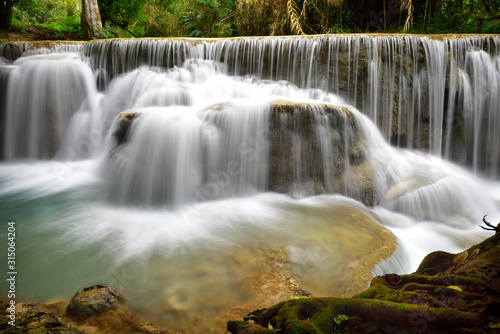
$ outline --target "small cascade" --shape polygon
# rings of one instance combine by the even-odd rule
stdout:
[[[86,43],[83,49],[83,54],[89,59],[90,65],[93,69],[97,71],[98,82],[101,89],[105,89],[110,80],[120,74],[129,72],[139,67],[147,65],[152,67],[169,68],[182,65],[186,59],[192,58],[194,59],[203,58],[203,52],[199,53],[200,48],[197,48],[194,43],[186,40],[171,40],[167,39],[161,40],[145,40],[103,40]]]
[[[5,120],[4,155],[6,159],[32,158],[41,159],[53,158],[58,150],[60,142],[74,113],[78,111],[83,101],[87,99],[94,88],[92,72],[80,59],[78,55],[73,53],[61,54],[52,54],[24,57],[17,60],[14,64],[15,68],[10,71],[6,96]]]
[[[358,122],[365,138],[370,138],[369,143],[365,149],[366,159],[370,162],[374,194],[378,199],[377,204],[394,212],[401,213],[418,221],[433,221],[447,224],[456,228],[467,228],[474,219],[473,217],[481,217],[481,212],[497,212],[496,206],[489,194],[485,196],[484,189],[485,185],[477,178],[455,165],[435,156],[409,150],[404,150],[392,147],[385,141],[374,124],[367,120]]]
[[[0,61],[0,129],[5,129],[5,114],[6,103],[5,105],[6,97],[6,93],[8,85],[8,79],[10,72],[13,68],[12,66],[2,65]],[[0,160],[4,159],[3,158],[3,150],[4,148],[2,144],[3,136],[4,135],[0,134]]]
[[[111,197],[121,203],[176,206],[190,203],[234,196],[248,195],[267,189],[267,144],[259,133],[268,129],[263,106],[232,102],[216,104],[199,111],[193,108],[185,107],[142,108],[132,111],[134,120],[127,131],[126,143],[118,146],[113,150],[106,166],[106,178],[109,182],[108,191]]]
[[[43,54],[68,52],[77,53],[81,51],[83,47],[83,44],[78,42],[66,42],[60,41],[56,42],[52,41],[34,41],[32,42],[10,42],[0,43],[0,65],[3,62],[11,63],[21,57],[26,56]]]
[[[23,55],[23,53],[29,49],[29,47],[28,43],[0,43],[0,65],[3,61],[3,63],[11,63]]]
[[[484,51],[467,52],[464,70],[459,70],[458,87],[457,91],[463,109],[459,115],[463,124],[463,134],[466,150],[471,153],[471,164],[474,171],[484,171],[491,176],[499,176],[499,162],[500,154],[497,143],[500,139],[500,115],[499,111],[500,99],[500,59],[493,59]]]
[[[372,270],[373,276],[380,276],[389,273],[403,274],[407,273],[411,271],[411,267],[409,265],[409,257],[407,249],[401,244],[401,240],[398,240],[398,244],[395,250],[392,255],[383,261],[376,264]]]

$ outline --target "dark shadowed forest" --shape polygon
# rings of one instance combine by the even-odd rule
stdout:
[[[80,39],[146,37],[219,37],[352,33],[403,33],[426,34],[457,33],[500,33],[500,2],[493,0],[388,0],[383,1],[367,0],[344,1],[340,0],[279,0],[275,1],[251,0],[81,0],[0,0],[0,27],[6,32],[34,32],[46,39]]]

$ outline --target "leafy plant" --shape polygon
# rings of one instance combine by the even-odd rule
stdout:
[[[348,316],[343,314],[340,314],[335,317],[334,318],[335,326],[334,324],[334,329],[336,332],[340,332],[344,330],[347,326],[347,323],[349,318]]]

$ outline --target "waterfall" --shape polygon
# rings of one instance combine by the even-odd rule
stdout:
[[[92,71],[82,62],[77,54],[55,54],[32,56],[20,58],[14,62],[15,68],[9,72],[8,85],[6,92],[4,154],[6,159],[29,158],[45,159],[54,157],[72,116],[89,96],[94,89]]]
[[[479,148],[480,141],[492,144],[497,137],[493,129],[498,126],[497,107],[499,71],[498,66],[500,37],[472,37],[442,40],[408,36],[314,36],[305,38],[258,38],[211,40],[149,40],[127,41],[98,41],[87,43],[82,50],[91,60],[91,66],[106,83],[115,76],[144,65],[163,68],[181,66],[186,59],[199,57],[223,64],[226,74],[241,76],[253,76],[267,80],[285,80],[305,89],[316,89],[338,95],[370,118],[378,127],[386,139],[400,147],[423,150],[439,156],[471,166],[477,173],[496,178],[499,172],[494,162],[499,160],[499,150],[491,145]],[[491,131],[479,131],[485,123]],[[473,93],[475,101],[470,101]],[[478,57],[483,59],[474,62]]]
[[[442,162],[442,158],[460,163],[477,175],[498,179],[500,149],[496,144],[500,138],[500,39],[496,37],[477,37],[434,39],[412,36],[314,36],[278,38],[102,40],[78,44],[51,45],[52,50],[27,44],[1,45],[3,54],[23,56],[2,68],[0,84],[6,87],[0,122],[5,131],[1,139],[4,160],[56,158],[62,162],[101,157],[100,172],[106,180],[108,200],[124,204],[155,205],[178,205],[265,191],[277,191],[298,198],[327,193],[343,194],[370,206],[381,205],[416,218],[446,221],[458,216],[471,218],[478,210],[468,210],[466,203],[476,203],[475,197],[458,190],[465,184],[481,193],[474,180]],[[428,152],[437,159],[396,151],[387,145],[387,140],[395,147]],[[436,203],[443,197],[450,199],[447,207]],[[244,161],[243,151],[253,153]],[[443,172],[435,172],[433,166],[438,164]],[[238,171],[227,177],[227,169]],[[124,111],[138,117],[123,116]]]
[[[354,293],[367,283],[360,280],[342,291],[342,285],[361,275],[366,280],[373,274],[414,271],[422,257],[438,248],[455,253],[486,236],[477,226],[486,213],[492,222],[500,219],[498,203],[500,168],[500,37],[483,36],[452,38],[409,36],[326,35],[322,36],[218,39],[162,39],[96,40],[82,44],[2,43],[0,51],[0,213],[24,227],[26,246],[18,251],[27,264],[18,290],[42,300],[70,294],[92,281],[115,283],[140,304],[196,316],[198,311],[226,305],[236,296],[244,302],[249,294],[241,282],[262,271],[259,264],[272,260],[320,293],[337,294]],[[325,285],[340,276],[344,282]],[[61,267],[68,268],[68,273],[59,273]]]

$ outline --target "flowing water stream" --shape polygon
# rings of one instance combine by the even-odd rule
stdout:
[[[306,38],[260,38],[209,40],[104,40],[40,50],[26,45],[0,45],[0,118],[0,216],[4,223],[16,221],[18,294],[34,302],[68,297],[84,286],[104,282],[118,286],[134,305],[174,328],[192,328],[195,317],[213,317],[233,303],[243,303],[253,298],[245,282],[256,278],[270,258],[314,295],[352,295],[367,285],[372,274],[412,272],[427,253],[436,250],[458,252],[488,235],[477,227],[486,213],[490,221],[499,221],[500,185],[500,38],[487,36],[450,39],[402,36],[321,36]],[[23,56],[6,58],[8,46]],[[0,234],[5,242],[7,227]],[[6,264],[5,251],[0,258]]]

